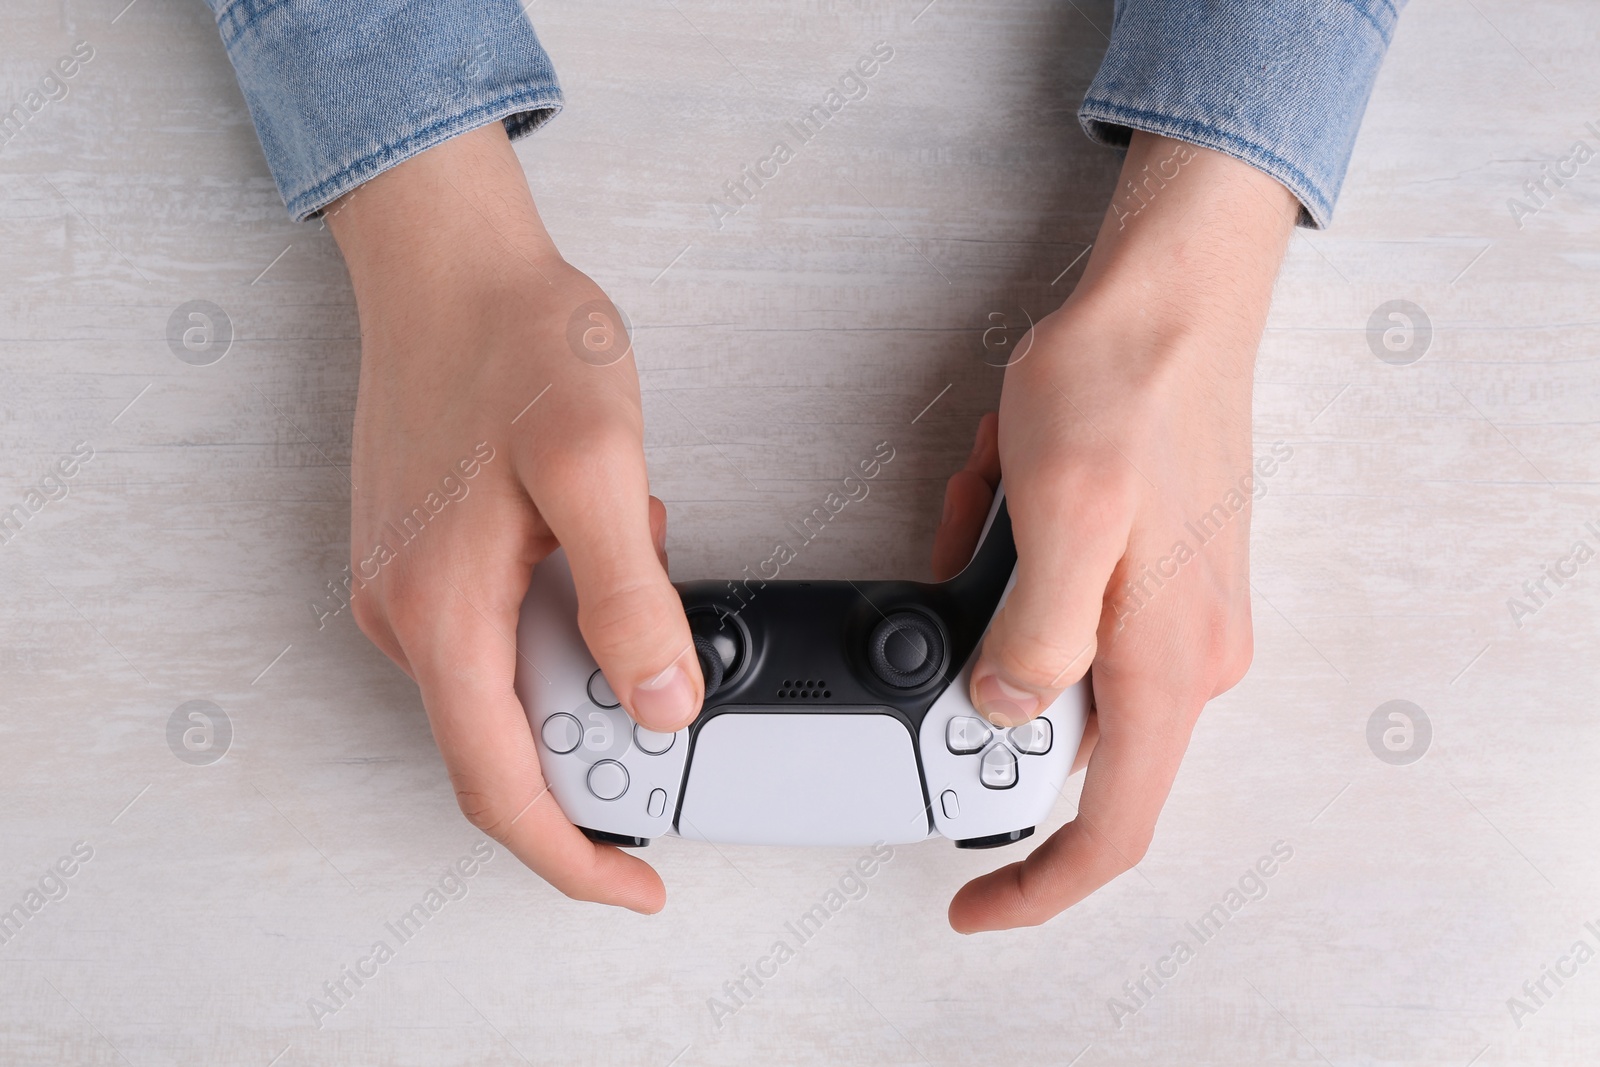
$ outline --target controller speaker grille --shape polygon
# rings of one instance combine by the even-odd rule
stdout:
[[[810,700],[831,698],[831,692],[825,679],[784,679],[776,695],[779,699],[790,700]]]

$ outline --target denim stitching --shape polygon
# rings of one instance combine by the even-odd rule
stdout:
[[[285,199],[294,221],[302,221],[341,195],[390,166],[442,141],[455,132],[486,125],[489,121],[531,111],[543,112],[543,116],[518,123],[510,136],[521,136],[545,124],[563,108],[560,90],[540,89],[509,94],[434,122],[362,156],[310,188]]]
[[[1231,151],[1282,170],[1292,181],[1291,191],[1305,204],[1316,228],[1323,229],[1331,218],[1331,205],[1316,184],[1300,169],[1264,147],[1222,129],[1160,113],[1124,107],[1101,99],[1086,98],[1079,112],[1080,122],[1085,118],[1105,120],[1114,125],[1123,125],[1154,133],[1175,135],[1180,139],[1193,140],[1207,147]],[[1213,143],[1203,143],[1208,136]]]

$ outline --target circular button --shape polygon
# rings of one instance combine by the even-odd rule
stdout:
[[[594,764],[606,759],[617,759],[625,755],[632,746],[632,721],[621,708],[598,708],[592,705],[585,705],[574,712],[581,731],[580,741],[576,755],[585,762]]]
[[[573,715],[558,713],[546,719],[542,728],[542,737],[546,747],[556,754],[568,754],[577,747],[582,737],[582,729],[578,721]]]
[[[592,765],[587,776],[587,785],[592,794],[602,800],[609,801],[618,799],[628,790],[629,776],[625,766],[613,760],[606,760]]]
[[[869,662],[875,674],[888,685],[898,688],[914,688],[928,682],[939,672],[944,660],[944,640],[939,628],[931,619],[919,612],[896,612],[882,620],[872,632],[868,650]]]
[[[587,690],[590,700],[600,707],[613,708],[620,706],[619,700],[601,671],[596,669],[590,677],[587,684]]]
[[[670,750],[674,743],[676,735],[672,733],[663,733],[651,730],[636,724],[634,728],[634,739],[636,746],[647,754],[660,755]]]

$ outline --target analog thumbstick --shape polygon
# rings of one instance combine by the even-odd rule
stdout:
[[[899,612],[885,618],[874,628],[869,642],[868,655],[870,666],[879,679],[894,688],[914,688],[931,680],[941,669],[945,656],[944,639],[939,627],[928,617],[916,612]]]
[[[720,687],[724,678],[724,664],[715,643],[710,638],[695,634],[693,640],[705,684],[705,696],[709,699]]]
[[[690,610],[688,618],[692,639],[706,684],[705,693],[707,699],[725,683],[736,681],[743,671],[749,637],[744,627],[734,616],[722,617],[710,610],[698,608]]]

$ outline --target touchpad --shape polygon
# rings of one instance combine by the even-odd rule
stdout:
[[[900,720],[875,711],[848,714],[724,712],[710,719],[697,733],[677,826],[682,837],[725,843],[791,845],[862,845],[921,841],[931,832],[910,732]]]

